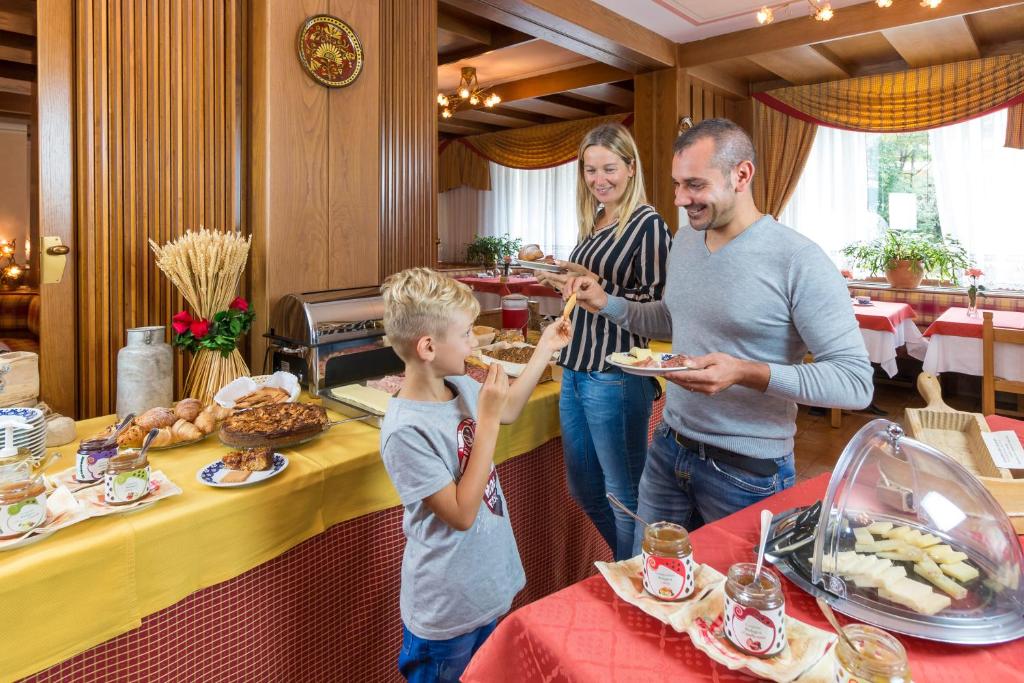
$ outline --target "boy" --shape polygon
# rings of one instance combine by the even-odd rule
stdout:
[[[403,528],[407,541],[403,557],[400,602],[404,634],[398,669],[410,681],[457,681],[474,653],[495,627],[497,618],[508,611],[525,578],[493,459],[499,427],[518,418],[552,353],[569,344],[570,327],[564,319],[547,327],[522,376],[512,386],[498,363],[492,364],[482,386],[466,375],[464,362],[474,349],[473,322],[480,309],[468,286],[425,268],[414,268],[390,276],[382,287],[385,305],[384,326],[392,345],[405,364],[405,383],[388,407],[381,429],[381,451],[384,463],[404,505]]]

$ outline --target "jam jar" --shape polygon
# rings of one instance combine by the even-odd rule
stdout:
[[[110,458],[114,457],[117,453],[117,442],[108,442],[105,437],[81,440],[76,456],[75,473],[75,479],[80,482],[92,482],[102,479]]]
[[[842,629],[856,648],[852,650],[844,638],[840,638],[836,645],[836,670],[835,683],[911,683],[911,676],[906,651],[897,639],[883,630],[870,626],[859,624],[849,624]]]
[[[657,598],[666,601],[675,601],[685,599],[694,592],[694,565],[688,533],[683,527],[669,522],[656,522],[646,527],[642,543],[643,575],[643,586],[648,593]]]
[[[32,530],[44,522],[46,518],[46,489],[42,480],[25,478],[21,480],[0,482],[0,538],[8,538],[18,536]]]
[[[723,628],[726,637],[739,651],[758,657],[771,657],[783,651],[786,646],[785,613],[785,601],[780,580],[771,570],[763,567],[756,583],[754,579],[756,565],[752,563],[736,563],[730,567],[725,585],[725,602]]]
[[[104,499],[107,504],[118,505],[134,503],[149,493],[150,469],[148,459],[142,449],[123,449],[119,454],[109,459],[107,468],[104,474]]]

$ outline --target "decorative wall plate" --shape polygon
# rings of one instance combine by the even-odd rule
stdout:
[[[300,31],[298,41],[298,52],[301,63],[314,80],[327,87],[345,87],[355,81],[361,71],[363,63],[363,55],[360,43],[354,31],[344,21],[329,15],[318,15],[307,18]]]

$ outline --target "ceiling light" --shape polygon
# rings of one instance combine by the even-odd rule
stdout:
[[[818,21],[825,22],[831,20],[834,16],[834,12],[829,3],[825,3],[817,8],[813,17]]]
[[[772,23],[774,20],[774,15],[772,10],[769,6],[764,6],[757,12],[756,17],[758,24],[765,25]]]
[[[892,6],[894,0],[876,0],[877,6],[881,8],[887,8]]]
[[[921,0],[920,6],[928,8],[935,9],[941,4],[942,0]]]
[[[448,98],[443,94],[438,93],[437,98],[437,103],[441,106],[446,108],[449,103]]]
[[[442,118],[446,119],[451,118],[453,114],[452,114],[451,110],[446,107],[442,110],[441,114]]]
[[[475,67],[462,67],[461,72],[460,82],[455,91],[449,94],[440,93],[436,96],[439,109],[439,115],[445,119],[453,117],[456,111],[462,108],[479,106],[481,103],[489,108],[498,104],[502,100],[496,93],[483,91],[478,84]]]

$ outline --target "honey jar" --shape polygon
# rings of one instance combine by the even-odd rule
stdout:
[[[648,593],[657,598],[666,601],[675,601],[685,599],[694,592],[694,565],[691,546],[687,531],[681,526],[668,522],[656,522],[646,527],[642,543],[643,575],[643,586]]]
[[[37,527],[46,520],[46,497],[45,486],[41,480],[24,479],[19,481],[7,481],[0,483],[0,538],[9,538],[21,535]]]
[[[104,499],[106,503],[113,505],[121,505],[136,502],[149,493],[150,467],[145,452],[139,449],[124,449],[117,455],[109,459],[108,465],[104,475]]]
[[[856,650],[850,648],[845,639],[841,638],[837,641],[835,653],[836,663],[835,682],[840,683],[911,683],[911,675],[905,649],[897,639],[883,630],[870,626],[859,624],[851,624],[842,629],[856,648]]]
[[[739,651],[758,657],[771,657],[783,651],[786,645],[785,614],[785,600],[780,580],[771,570],[763,567],[757,581],[754,581],[756,565],[752,563],[737,563],[730,567],[725,585],[725,602],[723,628],[726,637]]]

